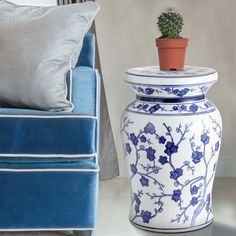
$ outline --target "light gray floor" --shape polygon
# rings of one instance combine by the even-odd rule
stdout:
[[[162,234],[152,233],[135,228],[128,222],[129,206],[130,202],[128,182],[126,178],[115,178],[115,179],[103,182],[100,183],[100,191],[99,212],[97,228],[94,236],[166,236],[170,235],[183,236],[236,236],[236,178],[217,178],[215,182],[213,194],[213,203],[215,219],[215,222],[207,228],[194,232],[182,234]],[[2,232],[0,236],[62,236],[67,234],[64,232],[48,232],[16,233]]]
[[[130,202],[129,189],[127,181],[125,178],[117,178],[110,181],[103,182],[101,183],[100,200],[100,208],[96,236],[165,236],[169,235],[188,236],[236,236],[236,178],[216,178],[213,191],[213,203],[215,222],[205,229],[190,233],[180,234],[162,234],[152,233],[135,228],[129,223],[128,218]]]

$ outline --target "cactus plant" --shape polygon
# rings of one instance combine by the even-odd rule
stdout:
[[[165,12],[161,13],[159,17],[158,16],[158,20],[157,24],[159,29],[162,34],[162,37],[160,38],[167,38],[174,39],[181,38],[180,35],[182,29],[183,23],[183,19],[182,15],[177,12],[173,9],[172,8],[168,8]]]
[[[163,36],[156,38],[156,45],[158,49],[159,62],[161,70],[184,70],[185,53],[188,45],[188,38],[182,38],[180,35],[183,25],[183,19],[181,15],[172,8],[168,8],[166,11],[160,14],[157,24],[159,29]]]

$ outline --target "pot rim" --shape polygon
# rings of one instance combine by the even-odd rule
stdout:
[[[156,38],[156,40],[167,41],[168,40],[173,41],[175,41],[182,40],[180,41],[185,40],[189,41],[189,38],[182,37],[180,38],[162,38],[158,37],[160,38]]]
[[[188,45],[189,39],[187,38],[179,38],[175,39],[167,38],[156,38],[156,46],[160,48],[176,48],[174,47],[186,48]]]
[[[160,38],[156,38],[156,40],[189,40],[189,38],[183,38],[185,37],[179,38],[174,38],[176,39],[170,38],[164,38],[158,37]]]

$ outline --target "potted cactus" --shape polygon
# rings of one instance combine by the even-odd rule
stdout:
[[[166,11],[160,14],[157,24],[162,36],[156,39],[156,45],[158,48],[159,59],[160,69],[163,70],[184,70],[184,64],[186,51],[186,47],[188,46],[188,38],[182,38],[180,35],[182,29],[183,23],[183,19],[181,15],[172,8],[168,8]]]

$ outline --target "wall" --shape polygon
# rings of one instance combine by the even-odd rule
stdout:
[[[116,146],[118,152],[121,174],[126,176],[126,168],[124,162],[119,130],[120,116],[124,108],[130,101],[134,99],[134,94],[128,86],[123,82],[123,73],[125,69],[132,67],[150,65],[154,65],[158,64],[154,40],[159,34],[156,28],[157,17],[163,9],[169,6],[175,7],[182,13],[185,23],[183,36],[190,38],[190,44],[188,51],[186,63],[193,65],[199,65],[213,67],[219,72],[219,81],[209,92],[208,96],[218,107],[222,114],[224,123],[223,142],[217,174],[221,176],[236,176],[236,168],[235,153],[236,137],[235,133],[236,127],[236,106],[235,99],[236,81],[234,73],[236,59],[235,55],[235,39],[236,35],[235,18],[234,14],[236,7],[234,0],[127,0],[96,0],[101,6],[101,10],[96,20],[96,22],[102,67],[108,103],[115,140]]]

